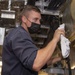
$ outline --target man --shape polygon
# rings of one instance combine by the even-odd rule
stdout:
[[[41,12],[40,11],[37,7],[33,7],[33,6],[26,5],[22,11],[20,15],[21,19],[21,26],[20,26],[16,28],[15,28],[9,32],[4,41],[3,49],[2,58],[3,65],[2,68],[2,75],[38,75],[38,71],[43,68],[46,68],[48,64],[49,66],[50,64],[55,62],[61,60],[61,58],[51,59],[51,57],[56,47],[58,41],[59,41],[61,33],[63,35],[64,35],[64,31],[63,29],[61,30],[57,29],[55,32],[54,36],[51,42],[49,42],[47,46],[45,48],[39,49],[34,45],[34,43],[31,38],[29,32],[35,33],[38,32],[38,31],[40,27]]]

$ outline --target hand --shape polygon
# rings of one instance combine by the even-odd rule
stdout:
[[[65,36],[65,30],[63,29],[59,29],[55,30],[55,31],[53,39],[57,41],[55,42],[58,42],[60,38],[60,36],[61,34]]]
[[[55,63],[59,61],[61,61],[61,57],[54,57],[56,58],[51,58],[47,63],[48,66],[50,66],[50,65]]]

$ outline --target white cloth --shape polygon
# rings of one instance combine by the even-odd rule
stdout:
[[[62,35],[61,35],[60,39],[61,39],[60,43],[61,45],[61,49],[63,58],[67,58],[69,56],[70,52],[70,46],[69,48],[70,41]]]
[[[67,58],[69,56],[70,52],[70,47],[69,46],[70,42],[67,38],[62,35],[61,36],[60,38],[61,50],[63,58]],[[64,28],[65,24],[61,24],[63,25],[59,25],[61,26],[57,28],[60,29]]]

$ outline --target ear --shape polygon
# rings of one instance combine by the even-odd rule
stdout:
[[[22,16],[22,22],[26,23],[27,19],[25,16]]]

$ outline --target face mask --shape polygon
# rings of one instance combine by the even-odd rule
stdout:
[[[33,34],[34,33],[38,33],[40,30],[40,26],[42,25],[32,22],[26,17],[29,22],[31,22],[31,26],[29,27],[28,28],[29,32]]]
[[[29,32],[33,34],[34,33],[38,33],[40,30],[40,26],[42,25],[32,22],[31,25],[31,27],[28,27]]]

